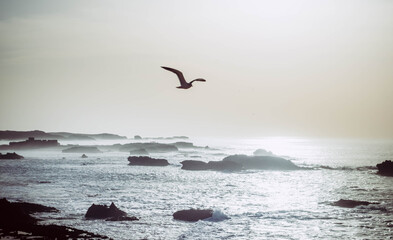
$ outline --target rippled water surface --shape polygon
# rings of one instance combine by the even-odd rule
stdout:
[[[60,212],[37,215],[44,220],[43,224],[52,223],[66,225],[109,236],[115,239],[316,239],[389,239],[393,234],[393,178],[376,175],[375,165],[387,159],[393,159],[393,141],[283,139],[283,138],[233,140],[221,139],[189,139],[197,146],[209,146],[209,148],[181,149],[176,153],[152,154],[151,157],[165,158],[172,164],[167,167],[145,167],[128,165],[127,153],[108,152],[99,154],[88,154],[89,158],[85,159],[80,158],[80,154],[67,154],[54,151],[41,151],[19,152],[27,158],[19,161],[0,161],[0,187],[1,197],[37,203],[58,208]],[[220,160],[231,154],[252,154],[257,148],[263,148],[309,169],[293,171],[274,171],[250,170],[233,173],[206,171],[182,171],[180,161],[191,159],[205,161]],[[141,219],[136,222],[108,222],[100,220],[85,220],[84,215],[91,204],[108,204],[112,202],[129,214]],[[211,208],[215,211],[212,219],[191,223],[173,220],[172,214],[176,211],[189,208]],[[340,199],[360,200],[379,203],[355,208],[340,208],[330,204]]]

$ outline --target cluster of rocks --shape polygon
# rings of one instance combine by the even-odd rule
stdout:
[[[36,223],[40,220],[31,216],[32,213],[45,212],[57,212],[58,210],[54,208],[48,207],[42,205],[22,202],[10,202],[4,198],[0,200],[0,236],[4,237],[8,236],[14,239],[108,239],[108,237],[73,228],[64,226],[52,225],[39,225]]]
[[[211,161],[207,162],[194,160],[186,160],[181,162],[183,168],[180,168],[185,170],[200,171],[207,170],[222,171],[238,171],[246,169],[254,169],[277,170],[296,170],[301,168],[297,166],[290,161],[282,158],[270,156],[258,156],[236,155],[232,155],[225,158],[221,161]],[[155,159],[150,157],[144,156],[131,156],[127,158],[131,165],[152,166],[165,166],[169,165],[168,161],[164,159]]]
[[[109,207],[105,205],[98,205],[92,204],[89,208],[85,215],[86,220],[87,219],[104,219],[107,221],[134,221],[139,220],[137,217],[133,216],[131,217],[127,216],[127,213],[123,211],[116,207],[113,201]]]
[[[20,159],[24,159],[24,157],[15,153],[15,152],[11,153],[8,153],[4,154],[0,153],[0,159],[9,159],[11,160],[16,159],[16,160]]]

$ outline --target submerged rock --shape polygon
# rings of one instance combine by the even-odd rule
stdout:
[[[88,156],[84,154],[80,157],[83,158],[88,158]]]
[[[385,176],[393,176],[393,162],[391,160],[387,160],[382,163],[376,165],[378,169],[378,174]]]
[[[165,166],[169,165],[168,161],[165,159],[156,159],[145,156],[129,156],[128,159],[130,165],[150,166]]]
[[[0,153],[0,159],[23,159],[24,157],[15,153],[15,152],[11,153],[8,153],[4,154]]]
[[[213,210],[209,209],[204,210],[200,209],[190,209],[188,210],[182,210],[178,211],[173,214],[174,219],[178,220],[194,222],[212,217],[213,215]]]
[[[278,157],[266,156],[257,156],[237,155],[232,155],[223,159],[223,161],[231,161],[242,165],[244,169],[254,169],[277,170],[295,170],[300,169],[300,168],[290,161],[283,158]]]
[[[364,201],[348,200],[340,199],[340,200],[333,203],[332,205],[335,206],[343,207],[348,208],[352,208],[362,205],[376,204],[370,202]]]

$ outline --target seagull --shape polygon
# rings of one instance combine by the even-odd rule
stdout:
[[[181,71],[172,68],[161,66],[164,69],[172,72],[176,74],[179,79],[181,85],[176,88],[183,89],[187,89],[192,87],[192,83],[195,81],[207,82],[205,81],[207,80],[200,78],[190,81],[192,82],[187,83]]]

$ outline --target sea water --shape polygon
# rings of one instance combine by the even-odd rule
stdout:
[[[58,151],[31,151],[17,152],[25,156],[24,160],[0,160],[0,196],[13,201],[17,200],[42,204],[60,209],[60,213],[47,213],[35,215],[44,220],[40,224],[56,224],[69,226],[108,236],[114,239],[391,239],[393,235],[393,178],[377,175],[375,165],[387,159],[393,159],[393,140],[309,139],[287,138],[231,139],[216,139],[201,138],[187,140],[200,148],[181,149],[177,152],[151,154],[150,157],[167,159],[171,165],[164,167],[128,166],[127,153],[111,152],[88,154],[88,158],[81,158],[80,154],[62,153]],[[243,154],[252,155],[256,149],[263,149],[290,160],[305,169],[293,171],[248,170],[237,172],[195,171],[181,170],[181,160],[218,161],[231,154]],[[139,217],[139,221],[110,222],[102,220],[86,220],[83,216],[92,204],[108,204],[112,202],[129,215]],[[190,208],[213,209],[214,213],[212,218],[192,223],[174,220],[172,214],[177,211]],[[373,202],[374,204],[352,208],[341,208],[331,204],[340,199],[347,199]],[[113,144],[113,142],[75,142],[81,144]],[[121,142],[136,142],[130,139]]]

